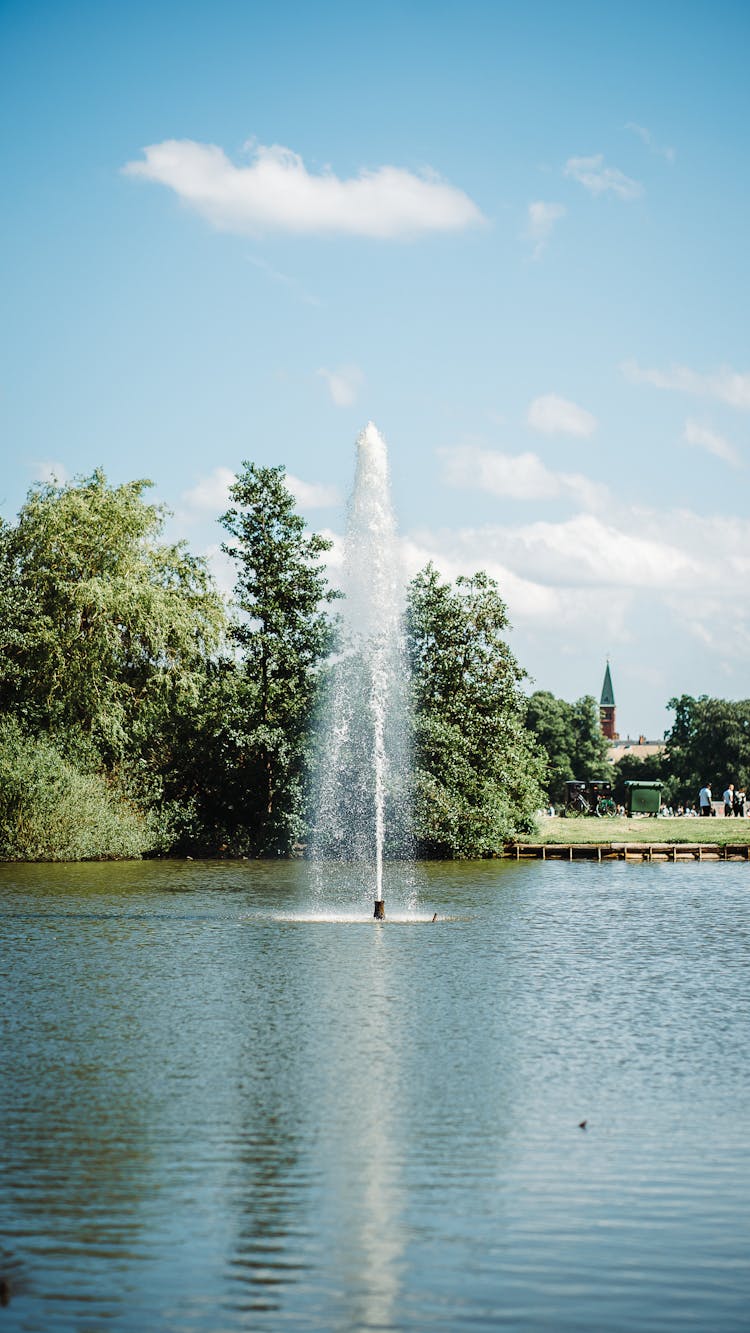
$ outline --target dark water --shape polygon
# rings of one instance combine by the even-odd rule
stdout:
[[[418,918],[375,924],[346,889],[346,873],[333,878],[316,899],[305,864],[166,864],[0,868],[2,1039],[0,1050],[0,1269],[10,1285],[10,1303],[0,1310],[0,1330],[134,1331],[543,1329],[548,1330],[746,1330],[750,1328],[750,1076],[748,1070],[750,868],[741,864],[690,865],[495,863],[423,867],[417,872]],[[407,900],[397,873],[385,896],[394,916]]]

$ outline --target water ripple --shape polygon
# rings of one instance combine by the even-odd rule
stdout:
[[[0,1011],[0,1274],[8,1300],[0,1323],[32,1333],[111,1330],[139,1333],[230,1333],[243,1329],[476,1329],[746,1330],[750,1295],[750,1171],[748,1167],[750,997],[746,866],[484,864],[418,867],[384,923],[374,922],[343,871],[331,879],[331,903],[315,911],[306,865],[193,865],[0,868],[3,1005]],[[432,930],[387,929],[426,923]]]

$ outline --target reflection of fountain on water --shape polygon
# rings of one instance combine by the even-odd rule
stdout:
[[[406,1194],[405,1167],[414,1126],[398,1115],[409,1071],[411,1019],[407,1006],[392,1007],[394,988],[398,986],[399,956],[388,946],[381,930],[367,946],[357,951],[359,970],[342,979],[339,968],[320,968],[314,992],[322,1013],[336,1012],[337,1003],[332,992],[346,990],[351,1022],[341,1021],[324,1037],[333,1057],[325,1070],[328,1080],[317,1117],[335,1131],[315,1136],[319,1177],[332,1183],[332,1190],[322,1192],[316,1222],[334,1242],[341,1315],[330,1327],[379,1330],[402,1328],[402,1285],[409,1235],[403,1207]]]
[[[395,524],[390,498],[386,444],[371,422],[358,438],[354,491],[350,505],[344,553],[342,636],[339,658],[332,667],[325,716],[320,730],[317,806],[312,852],[316,860],[332,859],[356,863],[372,881],[367,890],[374,896],[376,918],[384,914],[384,862],[387,857],[407,857],[411,854],[408,688],[403,631],[404,586],[400,568]]]

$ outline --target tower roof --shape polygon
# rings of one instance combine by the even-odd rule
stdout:
[[[615,702],[613,689],[610,672],[609,662],[607,662],[600,701],[600,706],[611,707],[615,707]]]

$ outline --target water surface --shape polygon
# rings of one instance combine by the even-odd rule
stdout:
[[[750,1135],[748,902],[750,871],[745,865],[480,863],[388,868],[387,922],[374,923],[349,870],[331,871],[320,884],[304,863],[175,863],[0,867],[3,1023],[0,1053],[0,1268],[10,1283],[11,1303],[0,1311],[2,1329],[222,1333],[236,1330],[645,1329],[747,1330],[750,1325]]]

